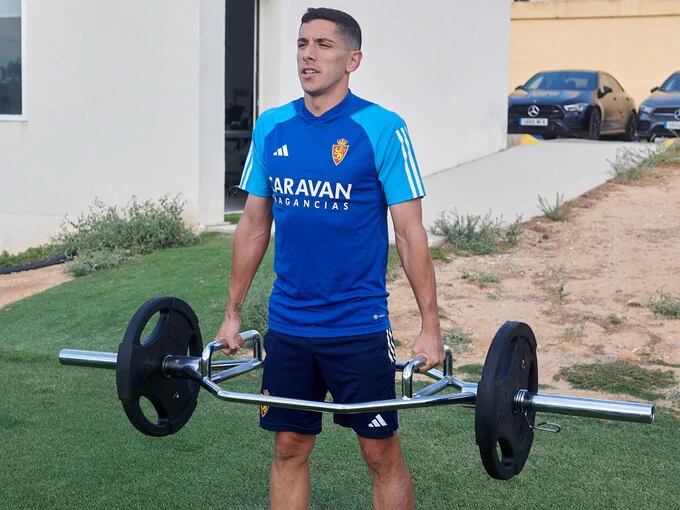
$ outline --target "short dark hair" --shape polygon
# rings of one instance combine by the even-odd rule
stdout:
[[[348,45],[353,50],[361,50],[362,38],[361,29],[357,21],[351,15],[339,10],[328,8],[308,8],[301,20],[302,24],[318,19],[327,20],[335,23],[338,27],[339,32]]]

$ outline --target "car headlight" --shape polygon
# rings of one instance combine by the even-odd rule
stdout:
[[[652,106],[643,104],[643,105],[640,106],[640,112],[642,113],[649,114],[647,115],[652,114],[654,108]]]
[[[574,104],[564,105],[565,110],[569,112],[575,112],[582,113],[590,106],[589,103],[576,103]]]

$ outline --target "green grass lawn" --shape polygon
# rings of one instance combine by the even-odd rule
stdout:
[[[87,276],[1,309],[0,370],[0,508],[210,508],[243,509],[266,508],[267,476],[272,448],[272,434],[258,428],[258,407],[223,403],[203,392],[193,418],[178,434],[161,439],[142,436],[129,423],[116,396],[114,371],[60,366],[56,357],[60,347],[115,351],[131,314],[149,297],[162,294],[177,295],[190,303],[200,318],[205,344],[217,330],[224,308],[231,245],[221,237],[209,236],[196,246],[162,251],[130,262],[117,269]],[[562,434],[538,433],[530,459],[522,474],[509,482],[494,481],[483,472],[474,440],[474,410],[455,406],[405,411],[400,414],[401,432],[406,456],[414,477],[419,509],[466,508],[679,508],[680,468],[676,457],[680,443],[680,420],[661,412],[653,426],[573,418],[540,416],[563,424]],[[369,476],[361,460],[353,433],[334,425],[327,415],[312,460],[314,509],[367,509],[370,505]],[[252,288],[258,300],[269,291],[272,276],[270,252]],[[248,391],[258,391],[258,372],[229,382],[227,387]],[[243,328],[261,327],[261,304],[248,303]]]

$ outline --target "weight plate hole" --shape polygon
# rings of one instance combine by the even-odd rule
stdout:
[[[148,321],[145,326],[140,336],[140,340],[141,344],[145,344],[148,341],[149,337],[153,336],[156,329],[161,327],[161,312],[156,312]]]
[[[152,402],[147,398],[142,396],[139,400],[139,405],[142,412],[148,421],[152,423],[157,423],[159,420],[159,416]]]

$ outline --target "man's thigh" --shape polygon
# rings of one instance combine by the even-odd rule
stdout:
[[[335,402],[344,403],[352,403],[391,399],[395,398],[395,353],[391,330],[387,330],[366,335],[319,340],[316,349],[317,359],[325,385],[330,392]],[[397,411],[382,411],[378,412],[351,414],[334,414],[335,423],[352,429],[362,437],[379,439],[391,437],[398,427]]]
[[[306,400],[323,401],[327,392],[312,352],[312,339],[297,337],[269,330],[265,336],[266,357],[264,363],[261,392],[268,395]],[[260,406],[260,427],[272,431],[288,431],[303,434],[318,434],[321,430],[321,413],[308,411],[293,410],[268,406]]]

